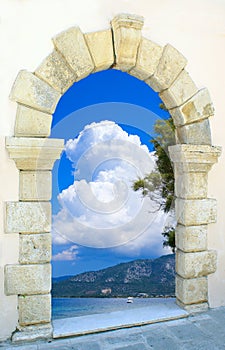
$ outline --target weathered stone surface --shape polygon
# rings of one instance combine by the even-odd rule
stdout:
[[[39,200],[40,201],[50,200],[52,195],[52,178],[51,171],[21,171],[20,173],[19,184],[19,199],[22,201],[35,201]]]
[[[79,80],[89,75],[93,71],[94,67],[88,48],[85,41],[84,36],[79,27],[73,27],[59,34],[52,39],[55,47],[63,56],[76,75],[76,80]]]
[[[43,263],[50,262],[51,258],[51,234],[49,233],[44,233],[42,234],[20,234],[19,245],[19,262],[22,264],[39,264]]]
[[[202,303],[207,301],[208,293],[207,277],[203,277],[191,279],[184,279],[180,276],[176,276],[176,297],[184,304],[193,304]]]
[[[22,326],[43,323],[49,323],[51,320],[51,294],[47,294],[45,295],[41,295],[23,296],[19,296],[18,300],[19,312],[19,324]]]
[[[174,164],[175,163],[177,171],[181,173],[186,172],[208,172],[211,168],[213,164],[217,162],[219,157],[221,153],[221,147],[217,147],[206,145],[184,145],[176,144],[178,145],[170,146],[169,149],[170,158]]]
[[[184,68],[187,62],[186,58],[180,53],[171,45],[167,44],[164,48],[163,53],[160,60],[155,72],[150,78],[145,81],[153,90],[157,92],[161,92],[161,91],[169,88]]]
[[[189,199],[202,199],[207,197],[208,181],[207,173],[194,173],[194,172],[179,174],[180,173],[175,171],[175,195],[180,198]]]
[[[184,70],[181,71],[181,72],[169,88],[169,89],[164,90],[163,92],[159,94],[161,99],[162,99],[167,109],[168,109],[180,106],[194,95],[196,94],[198,90],[192,79],[190,77],[188,73]]]
[[[58,51],[54,50],[42,63],[35,71],[35,75],[46,82],[56,90],[63,94],[73,83],[76,79],[76,75],[69,66],[65,60],[62,56]]]
[[[177,299],[176,298],[176,303],[177,305],[191,314],[207,311],[207,310],[209,307],[208,303],[207,302],[203,302],[196,304],[187,304],[187,305],[183,303]]]
[[[189,253],[183,252],[178,249],[176,252],[176,271],[178,275],[184,278],[194,278],[199,277],[206,276],[216,271],[217,256],[216,251],[206,251]]]
[[[187,124],[188,124],[208,118],[214,114],[214,110],[208,90],[206,88],[199,90],[193,97],[181,106],[170,110],[170,114],[172,115],[174,123],[177,126],[181,126]]]
[[[15,136],[22,137],[47,137],[49,136],[51,131],[52,115],[21,105],[18,105],[17,110],[15,126]]]
[[[208,224],[216,221],[216,212],[217,214],[216,205],[216,199],[203,199],[189,200],[177,198],[175,203],[177,222],[183,225],[191,226]]]
[[[207,250],[207,225],[191,226],[187,226],[177,225],[175,234],[176,236],[176,247],[180,250],[184,251],[185,252],[194,252]]]
[[[144,21],[143,17],[139,16],[132,15],[126,14],[120,14],[111,20],[112,30],[113,28],[114,47],[116,58],[116,68],[117,68],[123,71],[127,71],[134,67],[136,63],[137,53],[141,38],[141,30],[143,26]]]
[[[147,39],[142,37],[138,51],[136,64],[135,67],[130,70],[129,73],[130,74],[141,80],[145,80],[151,76],[155,71],[158,64],[163,51],[163,48],[155,43]]]
[[[14,343],[20,342],[39,340],[45,339],[43,340],[51,339],[53,331],[52,327],[50,323],[46,324],[40,324],[28,326],[18,326],[18,331],[14,332],[12,336],[12,342]]]
[[[204,120],[193,124],[189,124],[181,127],[177,127],[176,130],[178,141],[179,143],[183,144],[187,144],[208,145],[212,145],[211,136],[209,121],[210,120],[206,119]]]
[[[114,52],[113,48],[112,31],[110,30],[104,30],[106,31],[101,31],[89,33],[85,34],[85,39],[92,57],[95,67],[94,72],[99,72],[97,71],[105,70],[109,68],[113,65],[114,61]]]
[[[6,202],[6,212],[5,231],[11,233],[33,233],[50,232],[51,228],[51,204],[48,202]]]
[[[58,139],[33,138],[11,137],[6,137],[6,147],[9,153],[10,158],[14,159],[18,169],[23,170],[51,170],[56,159],[60,158],[60,155],[64,147],[64,140]]]
[[[5,265],[5,291],[6,295],[27,295],[44,294],[48,294],[51,289],[51,264],[37,264],[35,265]]]
[[[33,74],[25,70],[21,70],[18,75],[14,83],[13,87],[11,91],[10,98],[14,101],[34,108],[47,113],[52,114],[55,110],[57,104],[61,96],[59,92],[54,89],[45,82],[40,79]]]

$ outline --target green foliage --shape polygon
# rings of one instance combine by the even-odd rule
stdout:
[[[174,132],[175,128],[171,117],[167,120],[160,119],[155,122],[154,129],[156,135],[155,139],[151,140],[153,144],[155,149],[156,165],[156,169],[149,174],[146,175],[143,179],[139,178],[133,185],[133,190],[136,191],[141,190],[143,196],[148,195],[154,202],[158,204],[158,210],[162,210],[167,213],[174,211],[174,174],[172,165],[169,158],[168,151],[168,147],[175,144],[175,136]],[[170,246],[174,252],[175,246],[175,236],[173,232],[174,228],[170,226],[169,231],[167,227],[163,233],[162,233],[165,239],[163,246]]]

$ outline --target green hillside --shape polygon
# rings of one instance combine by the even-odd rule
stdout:
[[[137,296],[141,293],[146,293],[149,297],[164,296],[175,296],[175,258],[174,253],[170,255],[166,255],[156,259],[147,259],[137,260],[125,263],[118,264],[118,265],[97,271],[93,271],[84,273],[63,279],[62,278],[54,279],[52,293],[53,297],[118,297]]]

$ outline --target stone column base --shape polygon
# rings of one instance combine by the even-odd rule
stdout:
[[[52,326],[49,322],[48,324],[43,324],[35,325],[24,327],[18,327],[16,331],[13,333],[12,338],[12,342],[21,342],[28,341],[41,340],[52,339],[53,329],[52,330]]]
[[[183,303],[178,299],[176,297],[176,304],[183,309],[190,313],[190,314],[195,313],[206,311],[209,307],[207,302],[205,302],[198,304],[189,304],[187,305]]]

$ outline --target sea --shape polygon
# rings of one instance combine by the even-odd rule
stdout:
[[[132,303],[127,303],[127,298],[52,298],[52,318],[57,319],[73,317],[77,317],[81,316],[94,314],[107,313],[115,311],[123,311],[137,308],[141,308],[155,304],[160,303],[164,303],[171,302],[171,300],[176,300],[173,298],[134,298]]]

